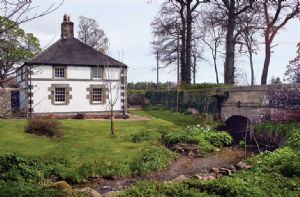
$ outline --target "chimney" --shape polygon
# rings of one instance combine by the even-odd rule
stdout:
[[[63,18],[63,21],[61,25],[61,38],[65,39],[69,38],[74,37],[74,23],[70,21],[70,16],[68,16],[65,14]]]

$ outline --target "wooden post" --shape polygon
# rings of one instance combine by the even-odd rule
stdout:
[[[157,90],[159,90],[159,54],[158,50],[156,54],[157,66]]]

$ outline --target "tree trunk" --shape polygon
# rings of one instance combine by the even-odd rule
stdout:
[[[181,4],[180,15],[181,22],[182,28],[180,32],[181,38],[180,37],[181,42],[180,51],[180,64],[181,66],[180,71],[181,75],[180,77],[181,81],[185,81],[184,78],[185,69],[186,61],[186,53],[185,49],[186,43],[186,24],[184,8],[184,4]]]
[[[270,62],[271,54],[271,43],[269,39],[268,38],[269,34],[268,36],[268,30],[267,28],[265,35],[265,57],[263,69],[261,79],[261,85],[266,85],[267,83],[268,70]]]
[[[112,104],[110,108],[111,110],[110,118],[111,122],[111,135],[113,135],[114,137],[115,133],[114,121],[114,117],[113,106]]]
[[[254,73],[253,62],[253,58],[252,51],[248,49],[249,55],[250,64],[251,74],[251,84],[253,87],[254,83]]]
[[[179,98],[180,82],[180,34],[178,34],[177,37],[177,82],[176,91],[177,89],[176,94],[176,112],[180,111],[179,110]]]
[[[193,83],[195,86],[196,82],[196,73],[197,59],[196,54],[193,58]]]
[[[192,54],[192,25],[193,21],[191,9],[191,2],[187,2],[189,3],[185,6],[187,7],[186,14],[186,61],[184,77],[184,81],[188,84],[192,83],[191,82],[191,72],[192,64],[191,60]]]
[[[227,26],[226,45],[226,52],[224,78],[224,83],[227,84],[234,84],[234,73],[235,69],[234,65],[235,55],[235,45],[234,34],[236,22],[235,21],[235,2],[233,1],[231,1],[230,6],[230,8],[228,16]]]
[[[213,58],[214,62],[214,66],[216,77],[216,81],[218,85],[219,83],[218,73],[217,62],[217,45],[215,41],[214,51]]]

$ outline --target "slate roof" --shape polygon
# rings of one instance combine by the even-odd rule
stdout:
[[[119,67],[123,67],[128,68],[125,64],[114,59],[96,50],[75,38],[71,37],[69,38],[62,38],[60,39],[44,51],[42,52],[32,59],[23,63],[26,65],[56,65],[89,66],[106,66]]]

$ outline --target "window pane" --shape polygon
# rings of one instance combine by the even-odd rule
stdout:
[[[64,88],[55,88],[55,102],[58,103],[65,103],[66,101],[66,89]]]
[[[100,79],[102,75],[101,70],[102,72],[102,69],[97,67],[93,67],[95,68],[92,68],[92,78],[95,79]]]
[[[56,67],[55,70],[55,78],[65,78],[65,68],[61,67]]]
[[[93,88],[92,91],[92,102],[98,103],[102,102],[102,88]]]

